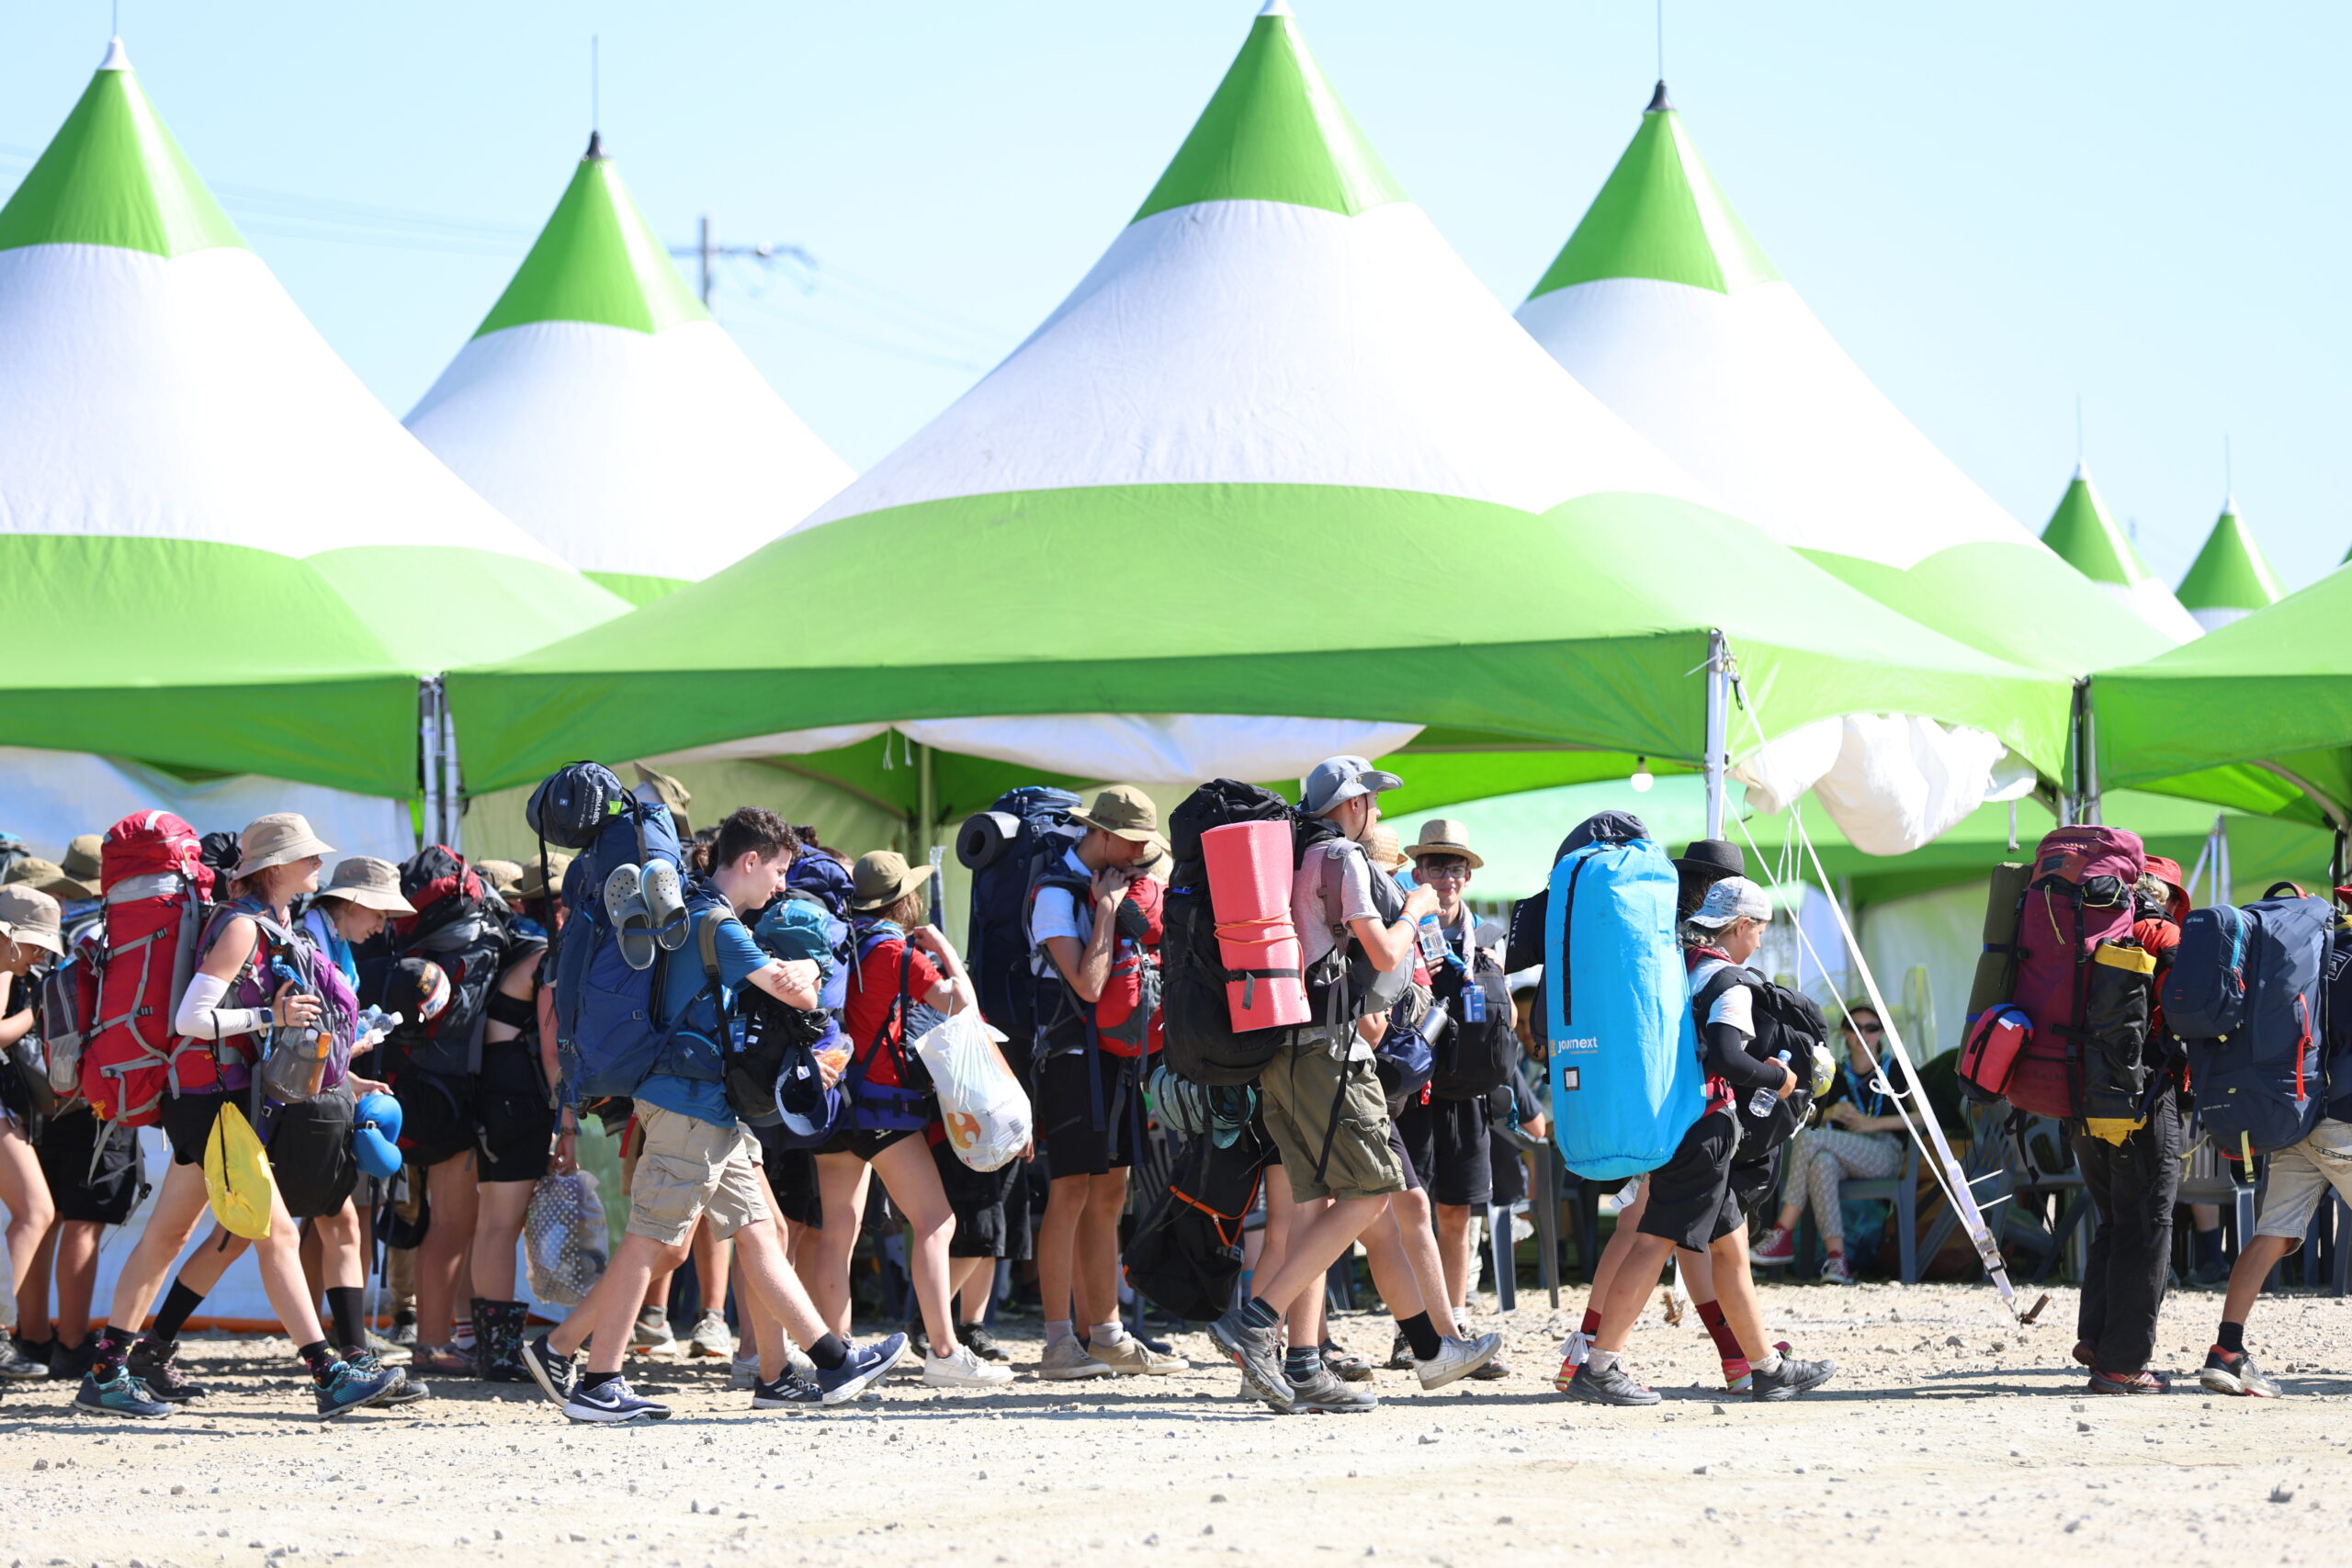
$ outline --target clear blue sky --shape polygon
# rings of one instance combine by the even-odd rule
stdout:
[[[656,228],[683,244],[707,210],[726,239],[797,242],[857,287],[739,265],[726,272],[718,311],[779,390],[851,463],[867,466],[947,402],[1048,310],[1125,221],[1190,125],[1246,30],[1255,0],[1154,0],[1057,6],[916,0],[889,4],[409,3],[397,6],[123,3],[122,28],[146,86],[194,161],[320,329],[391,408],[403,413],[483,315],[567,178],[587,132],[589,33],[602,33],[604,130]],[[2038,530],[2070,472],[2079,392],[2095,474],[2159,573],[2177,581],[2219,507],[2226,433],[2242,506],[2290,586],[2320,575],[2352,544],[2343,258],[2352,254],[2341,66],[2352,49],[2352,8],[2312,4],[2230,7],[1990,1],[1968,8],[1668,0],[1667,76],[1696,139],[1758,240],[1855,357],[1924,430],[2011,511]],[[1515,305],[1566,234],[1634,128],[1655,71],[1652,6],[1505,0],[1450,6],[1390,0],[1295,0],[1309,39],[1356,115],[1408,187],[1499,299]],[[0,15],[0,191],[12,186],[81,91],[105,44],[107,0],[51,0]]]

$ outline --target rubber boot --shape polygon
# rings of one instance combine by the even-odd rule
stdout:
[[[495,1301],[475,1298],[471,1304],[477,1337],[475,1351],[478,1376],[485,1381],[498,1382],[527,1382],[532,1379],[521,1358],[527,1306],[519,1301]]]

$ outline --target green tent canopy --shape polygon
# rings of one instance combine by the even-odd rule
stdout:
[[[2052,777],[2063,763],[2066,685],[1965,648],[1893,612],[1726,513],[1555,366],[1496,305],[1372,152],[1278,0],[1257,19],[1224,84],[1135,218],[1058,310],[989,378],[803,524],[733,567],[588,634],[452,674],[448,684],[472,788],[515,784],[571,755],[652,756],[738,745],[815,753],[811,732],[853,750],[890,724],[939,749],[1077,777],[1294,776],[1322,753],[1436,744],[1444,757],[1504,756],[1484,786],[1469,761],[1431,763],[1466,795],[1702,756],[1711,645],[1724,636],[1750,695],[1777,728],[1852,710],[1917,713],[1986,729]],[[1461,615],[1404,613],[1363,582],[1463,581]],[[857,605],[852,620],[820,631],[779,605]],[[1600,753],[1584,762],[1521,761],[1527,751]]]
[[[2200,626],[2211,631],[2281,600],[2286,592],[2232,498],[2226,504],[2179,586],[2178,599]]]
[[[2148,569],[2130,537],[2117,523],[2084,464],[2078,463],[2065,491],[2041,534],[2043,543],[2096,584],[2182,642],[2195,638],[2204,629],[2191,617],[2161,580]]]

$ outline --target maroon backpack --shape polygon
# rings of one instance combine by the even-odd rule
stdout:
[[[2133,889],[2146,864],[2143,840],[2131,830],[2096,826],[2054,829],[2038,846],[2018,922],[2018,969],[2012,1001],[2030,1023],[2030,1032],[2002,1091],[2014,1108],[2032,1114],[2065,1119],[2085,1114],[2086,1002],[2094,954],[2102,943],[2129,942],[2133,930]]]

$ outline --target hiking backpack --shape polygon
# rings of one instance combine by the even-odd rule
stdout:
[[[1208,1088],[1253,1084],[1293,1031],[1282,1027],[1237,1032],[1233,1026],[1227,985],[1250,977],[1227,967],[1218,942],[1201,841],[1202,832],[1236,822],[1274,820],[1293,823],[1295,837],[1302,821],[1282,797],[1254,785],[1219,778],[1199,787],[1170,813],[1169,829],[1173,865],[1163,905],[1163,933],[1160,952],[1166,1066],[1180,1077]]]
[[[104,928],[102,917],[90,919],[68,928],[63,943],[65,953],[44,970],[33,988],[33,1002],[49,1092],[59,1101],[79,1098],[80,1064],[95,1024],[103,954]]]
[[[845,1004],[851,969],[854,961],[854,938],[851,929],[848,904],[852,890],[849,870],[829,853],[820,851],[797,854],[788,872],[786,897],[814,905],[824,912],[833,961],[820,988],[820,1006],[837,1014]]]
[[[2333,919],[2328,904],[2282,882],[2270,887],[2263,899],[2240,907],[2222,905],[2190,911],[2162,987],[2165,1026],[2185,1044],[2199,1120],[2225,1157],[2240,1158],[2292,1145],[2310,1134],[2324,1108],[2323,1043],[2328,1032],[2326,991]]]
[[[644,803],[622,789],[611,796],[603,824],[564,873],[561,893],[569,916],[556,958],[556,1014],[560,1065],[571,1095],[582,1100],[629,1096],[653,1069],[673,1032],[660,1024],[662,977],[669,967],[664,953],[649,969],[633,969],[624,958],[603,891],[613,868],[662,859],[678,870],[682,886],[686,884],[682,845],[666,806]],[[708,908],[716,896],[686,886],[689,913]]]
[[[1114,915],[1121,930],[1114,940],[1109,973],[1094,1008],[1096,1043],[1115,1057],[1135,1058],[1157,1053],[1165,1044],[1159,947],[1164,938],[1165,885],[1144,877],[1131,884]]]
[[[1246,1122],[1226,1144],[1207,1133],[1191,1138],[1176,1158],[1165,1195],[1138,1224],[1123,1254],[1125,1279],[1138,1293],[1164,1309],[1193,1322],[1215,1319],[1232,1306],[1243,1265],[1246,1218],[1256,1202],[1264,1168],[1274,1152],[1270,1143]]]
[[[481,1071],[490,998],[505,967],[511,939],[488,905],[481,878],[456,851],[430,844],[401,864],[401,891],[417,912],[394,919],[358,962],[368,999],[383,1006],[391,973],[403,959],[422,959],[439,966],[451,987],[448,1002],[432,1017],[408,1016],[387,1034],[377,1059],[388,1078],[416,1071],[447,1078],[461,1078]]]
[[[914,950],[896,926],[876,920],[860,928],[855,964],[862,977],[865,960],[877,949],[895,939],[901,946],[894,994],[875,1037],[868,1041],[851,1041],[852,1055],[838,1084],[844,1096],[843,1124],[861,1131],[922,1130],[933,1120],[933,1107],[927,1072],[906,1043],[927,1029],[937,1015],[910,996],[908,988]],[[891,1055],[899,1080],[896,1086],[875,1081],[869,1077],[874,1061],[887,1049]]]
[[[2103,1124],[2145,1113],[2139,1104],[2154,1083],[2146,1060],[2154,962],[2132,938],[2135,886],[2145,866],[2144,848],[2137,834],[2118,828],[2079,826],[2056,829],[2042,839],[2026,872],[2013,923],[1987,910],[1987,948],[1998,948],[1993,935],[2005,928],[2014,932],[2010,994],[1978,1015],[1963,1044],[1958,1071],[1979,1099],[2004,1099],[2024,1113],[2065,1120],[2094,1113]],[[2017,885],[2013,874],[1996,880],[1996,890]]]
[[[1069,815],[1083,804],[1076,794],[1050,786],[1028,786],[1005,793],[989,808],[968,818],[958,834],[956,854],[972,874],[966,960],[984,1020],[1012,1041],[1035,1044],[1046,1001],[1058,1002],[1059,985],[1053,982],[1054,996],[1044,995],[1030,961],[1029,911],[1040,869],[1052,867],[1084,834]]]
[[[101,883],[106,907],[104,930],[90,976],[95,983],[77,1078],[81,1094],[101,1119],[137,1127],[156,1124],[164,1095],[209,1091],[220,1081],[216,1043],[181,1038],[173,1027],[180,1000],[194,970],[214,887],[214,872],[202,862],[200,838],[187,823],[169,812],[141,811],[118,821],[106,832],[101,852]]]
[[[1703,976],[1690,1004],[1695,1030],[1703,1032],[1707,1014],[1728,985],[1745,984],[1752,990],[1752,1021],[1756,1028],[1747,1049],[1757,1059],[1773,1063],[1785,1051],[1797,1086],[1759,1116],[1751,1110],[1752,1094],[1743,1092],[1735,1108],[1740,1132],[1735,1162],[1745,1165],[1764,1159],[1806,1124],[1813,1105],[1815,1065],[1827,1046],[1828,1025],[1819,1007],[1802,993],[1725,960],[1709,957],[1693,968],[1692,975]]]
[[[1665,850],[1646,838],[1594,835],[1555,862],[1546,891],[1545,934],[1545,1032],[1551,1047],[1550,1087],[1556,1145],[1567,1168],[1588,1179],[1616,1180],[1665,1165],[1704,1109],[1703,1076],[1676,924],[1679,876]]]
[[[1430,981],[1434,1003],[1447,1012],[1450,1021],[1433,1045],[1434,1060],[1428,1089],[1433,1098],[1453,1100],[1481,1099],[1506,1083],[1516,1069],[1521,1049],[1515,1027],[1515,1014],[1507,976],[1473,937],[1467,960],[1454,954],[1433,966]]]

